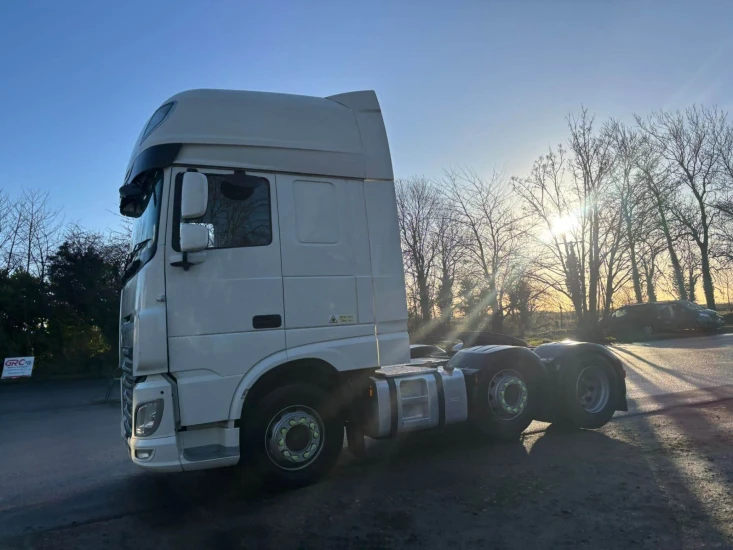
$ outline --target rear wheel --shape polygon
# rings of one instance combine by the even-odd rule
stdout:
[[[259,477],[268,483],[286,487],[297,487],[315,482],[327,473],[335,464],[343,444],[344,421],[339,414],[329,408],[328,394],[319,387],[308,384],[296,384],[276,389],[262,398],[250,411],[247,418],[243,418],[241,435],[242,463],[245,467],[251,467]]]
[[[537,397],[537,389],[533,374],[530,369],[523,365],[517,365],[510,368],[498,368],[483,372],[478,385],[475,390],[474,409],[472,413],[472,424],[484,435],[501,439],[516,439],[529,425],[533,420]]]
[[[575,362],[564,367],[560,377],[560,424],[589,429],[600,428],[608,422],[615,412],[618,395],[618,379],[616,373],[607,360],[597,355],[589,355],[581,357]]]

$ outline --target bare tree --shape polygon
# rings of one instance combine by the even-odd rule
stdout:
[[[578,255],[578,250],[586,250],[576,245],[583,240],[587,221],[586,213],[581,207],[581,199],[577,193],[578,189],[568,183],[568,164],[566,158],[567,152],[561,145],[555,150],[550,150],[534,162],[529,175],[525,178],[513,178],[513,187],[518,197],[522,198],[525,214],[535,222],[535,245],[538,251],[537,266],[534,276],[548,287],[569,298],[579,323],[587,313],[587,303],[584,252]]]
[[[547,288],[537,281],[525,275],[514,280],[508,291],[508,316],[515,321],[517,332],[520,337],[523,337],[532,326],[538,310],[540,306],[541,299],[545,296]]]
[[[14,206],[10,198],[4,190],[0,190],[0,254],[2,263],[0,269],[5,272],[9,272],[12,268],[11,249],[14,236],[17,231],[15,227],[16,218],[12,215],[14,211]]]
[[[728,313],[733,312],[733,272],[731,264],[729,260],[725,259],[721,262],[717,262],[715,267],[716,271],[716,280],[718,284],[718,289],[720,293],[724,298],[726,303]]]
[[[720,195],[714,206],[720,214],[719,224],[716,228],[719,241],[715,249],[714,255],[725,260],[723,265],[729,267],[733,258],[733,125],[727,122],[720,130],[716,141],[719,152],[721,186]],[[722,273],[722,269],[717,269],[716,273]]]
[[[125,269],[132,241],[132,234],[133,230],[132,221],[130,218],[119,216],[119,222],[117,226],[109,230],[105,237],[107,254],[107,260],[111,263],[116,266],[120,273]]]
[[[688,239],[681,238],[680,255],[682,263],[682,267],[686,278],[686,286],[688,299],[693,302],[697,301],[697,283],[700,277],[701,271],[701,262],[699,252],[695,250],[695,246],[693,242]]]
[[[701,281],[708,307],[714,307],[713,271],[723,284],[733,263],[733,128],[716,108],[693,107],[680,113],[657,112],[629,127],[614,118],[599,126],[586,109],[567,117],[569,136],[566,146],[558,146],[536,160],[526,178],[512,178],[510,187],[499,172],[485,179],[471,169],[446,170],[438,188],[424,178],[412,178],[398,183],[398,203],[412,318],[418,317],[425,327],[436,311],[441,314],[436,326],[450,320],[454,309],[467,318],[463,323],[502,331],[505,314],[511,327],[521,332],[528,329],[532,303],[572,304],[578,327],[586,337],[596,337],[598,317],[609,314],[615,303],[651,301],[670,293],[684,299],[697,297]]]
[[[49,204],[49,191],[23,190],[18,198],[10,199],[6,193],[0,193],[0,251],[2,267],[6,272],[20,270],[35,275],[44,281],[49,258],[60,243],[63,223],[60,209],[54,209]]]
[[[637,117],[638,124],[657,145],[662,156],[668,163],[673,178],[686,192],[670,205],[673,214],[684,227],[699,249],[704,292],[708,308],[715,309],[714,287],[710,263],[711,251],[711,229],[717,214],[715,206],[720,185],[721,149],[718,141],[726,125],[726,115],[715,108],[693,106],[682,112],[671,113],[662,111],[653,114],[645,120]]]
[[[460,223],[456,212],[442,200],[436,220],[436,227],[435,236],[437,243],[437,277],[438,281],[437,294],[437,304],[441,319],[445,322],[451,321],[453,315],[454,291],[457,274],[460,264],[466,240],[464,236],[463,228]]]
[[[717,208],[720,214],[720,217],[716,228],[719,239],[714,250],[714,256],[719,260],[724,260],[725,265],[729,265],[733,260],[733,201],[719,202]]]
[[[643,222],[646,217],[643,187],[637,185],[637,169],[640,151],[640,137],[637,132],[616,120],[612,119],[606,127],[613,142],[615,161],[615,168],[614,172],[616,192],[623,228],[624,237],[629,259],[630,275],[637,304],[643,302],[643,296],[637,249],[639,240],[642,235]],[[610,307],[610,301],[607,296],[605,309],[606,313]]]
[[[485,290],[484,296],[485,302],[480,308],[492,310],[492,330],[499,332],[503,330],[504,300],[505,294],[512,282],[519,274],[523,261],[522,250],[525,233],[517,202],[511,187],[501,173],[495,172],[487,179],[480,176],[472,169],[464,169],[459,171],[446,169],[443,180],[446,196],[465,231],[468,235],[465,245],[466,259],[472,269],[482,277]]]
[[[405,266],[408,275],[412,276],[415,284],[420,318],[424,321],[429,321],[432,316],[432,304],[431,279],[439,249],[435,231],[436,221],[440,212],[440,198],[435,188],[426,177],[413,177],[396,181],[396,195]]]
[[[571,165],[577,188],[583,190],[580,194],[583,209],[588,217],[587,260],[588,264],[588,309],[586,319],[586,328],[591,332],[597,327],[598,317],[598,290],[602,262],[601,239],[601,224],[602,202],[614,160],[611,142],[607,132],[598,132],[594,130],[594,117],[588,114],[587,109],[583,108],[578,116],[571,114],[567,117],[570,134],[569,147],[573,154]],[[587,245],[585,239],[580,246]]]
[[[6,272],[11,272],[18,268],[22,260],[22,255],[20,252],[22,242],[21,229],[24,221],[22,208],[18,199],[13,200],[3,191],[0,195],[0,251],[2,251],[2,269]]]
[[[643,234],[640,243],[639,263],[644,274],[644,278],[646,290],[646,299],[650,302],[657,301],[656,282],[659,275],[658,262],[658,258],[667,248],[666,242],[662,233],[653,229],[648,232]]]
[[[630,275],[626,260],[630,256],[623,252],[622,246],[624,242],[631,246],[625,239],[627,236],[624,230],[627,214],[624,210],[624,200],[618,200],[614,203],[610,203],[604,210],[604,215],[602,215],[600,228],[603,239],[599,248],[601,252],[602,264],[605,275],[600,281],[603,298],[603,316],[609,315],[612,307],[614,294],[627,283]]]
[[[648,214],[650,218],[654,216],[658,228],[663,236],[673,273],[674,284],[678,297],[683,300],[687,299],[686,285],[683,272],[675,246],[675,239],[670,222],[670,203],[676,195],[676,186],[672,181],[670,170],[664,161],[657,144],[652,139],[643,139],[637,166],[639,170],[638,180],[644,187],[647,192],[647,198],[651,203],[653,211]],[[646,250],[651,253],[656,252],[654,259],[659,255],[655,247],[646,246]],[[653,267],[652,257],[644,260],[647,268]],[[649,281],[649,271],[646,279]]]
[[[726,115],[714,111],[717,118],[714,125],[714,131],[716,132],[715,141],[718,157],[718,161],[720,165],[720,172],[725,179],[727,184],[726,189],[728,193],[726,197],[729,201],[731,197],[729,194],[731,190],[729,186],[733,179],[733,126],[728,121]]]

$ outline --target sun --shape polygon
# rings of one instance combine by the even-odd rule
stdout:
[[[575,231],[579,225],[579,219],[577,215],[573,213],[571,213],[564,216],[556,218],[550,225],[550,234],[554,237],[566,235]]]

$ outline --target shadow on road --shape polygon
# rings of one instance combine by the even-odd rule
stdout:
[[[627,349],[617,347],[613,350],[625,356],[631,357],[635,360],[640,362],[656,370],[664,373],[686,383],[695,384],[696,382],[689,377],[679,372],[677,369],[667,368],[652,362],[636,353],[633,352]],[[640,373],[636,372],[637,375],[644,376]]]
[[[715,525],[730,525],[730,513],[726,509],[733,510],[733,499],[729,490],[733,483],[733,471],[727,454],[706,451],[706,442],[728,447],[733,437],[730,430],[733,425],[729,419],[726,427],[720,427],[720,415],[713,415],[714,421],[703,406],[722,401],[728,410],[733,410],[733,385],[721,385],[673,394],[651,394],[643,400],[654,402],[661,410],[694,398],[695,404],[660,414],[652,414],[633,419],[633,432],[629,429],[627,434],[644,445],[662,451],[654,454],[650,466],[666,499],[673,504],[671,508],[680,527],[685,544],[681,547],[698,547],[697,533],[704,529],[711,529],[715,547],[731,548],[731,532],[722,533]],[[685,381],[689,381],[686,376],[674,370],[660,366],[628,350],[617,349],[655,370],[661,371]],[[644,383],[659,389],[653,381],[642,371],[636,370],[635,374],[644,379]]]
[[[11,511],[17,524],[32,523],[34,518],[66,514],[81,507],[97,507],[101,511],[85,525],[73,525],[51,532],[32,534],[12,542],[19,547],[28,544],[38,548],[117,547],[154,548],[273,548],[376,548],[414,546],[420,548],[483,547],[677,548],[704,524],[704,541],[715,547],[727,542],[709,521],[708,513],[671,460],[656,452],[651,459],[649,447],[662,445],[655,427],[642,418],[625,423],[634,440],[588,431],[564,432],[552,427],[539,436],[529,436],[514,444],[479,444],[471,431],[463,429],[421,433],[391,441],[372,442],[366,464],[346,458],[328,479],[312,487],[280,494],[241,480],[232,469],[161,476],[145,474],[122,480],[111,479],[105,486],[31,509]]]
[[[662,366],[647,359],[625,348],[615,347],[612,349],[625,364],[628,372],[627,387],[631,390],[629,383],[635,383],[635,378],[642,382],[646,395],[640,398],[629,397],[629,411],[634,412],[650,412],[654,410],[661,410],[683,405],[710,402],[733,398],[733,384],[719,384],[711,386],[711,380],[702,375],[684,373],[676,369]],[[669,387],[665,388],[660,387],[655,380],[657,375],[669,377],[696,389],[669,392]],[[640,368],[632,362],[639,362],[644,368]]]
[[[670,334],[665,337],[651,340],[626,341],[620,340],[614,345],[614,349],[621,346],[635,345],[647,348],[661,348],[672,349],[676,348],[689,349],[702,349],[726,347],[730,346],[733,341],[733,333],[723,333],[709,334],[690,332],[692,333],[676,333]]]

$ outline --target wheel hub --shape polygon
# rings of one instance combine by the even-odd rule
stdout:
[[[301,406],[294,406],[283,410],[274,416],[269,425],[266,434],[266,448],[268,456],[275,465],[286,470],[298,470],[306,467],[319,455],[323,447],[323,423],[318,413],[309,407]]]
[[[596,414],[603,410],[608,403],[610,396],[610,382],[608,376],[603,368],[596,366],[588,366],[583,369],[578,377],[576,388],[579,402],[582,407],[589,413]]]
[[[285,437],[285,444],[287,448],[297,452],[304,450],[310,442],[311,436],[312,435],[308,428],[301,424],[298,424],[290,429]]]
[[[522,414],[526,408],[528,400],[528,390],[526,384],[520,374],[512,370],[503,370],[496,374],[489,383],[489,405],[492,412],[495,416],[502,420],[511,420]]]

